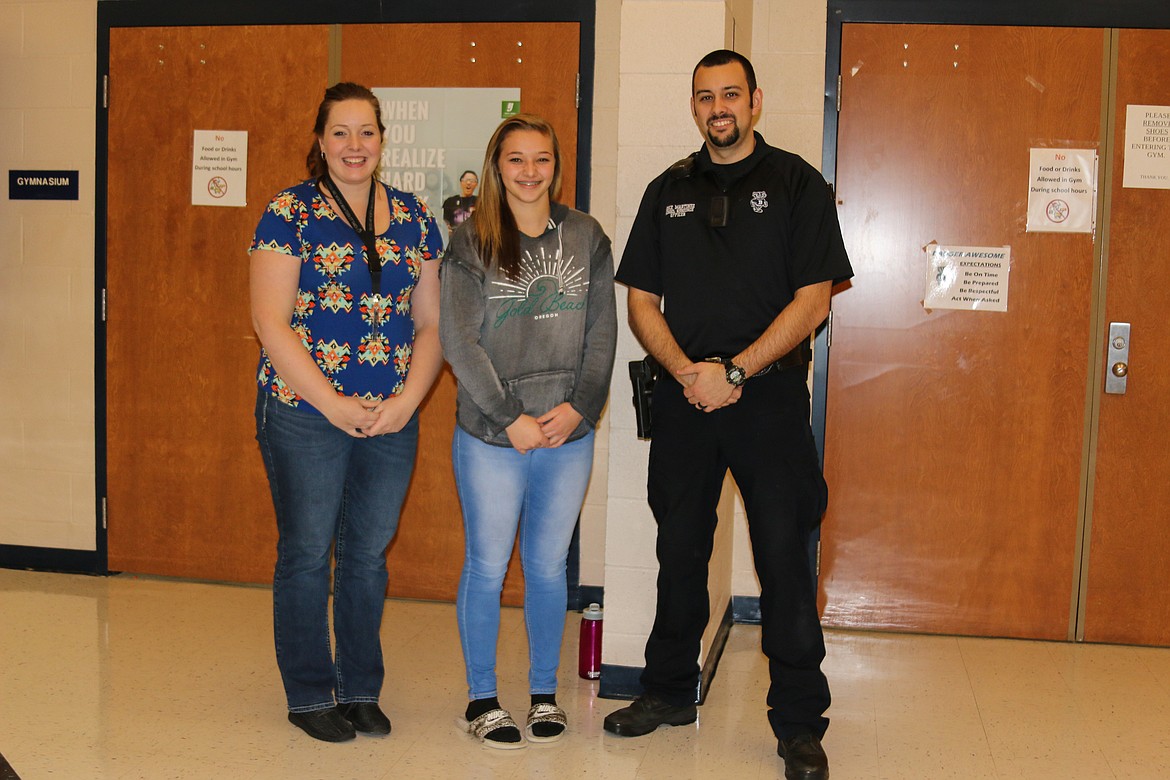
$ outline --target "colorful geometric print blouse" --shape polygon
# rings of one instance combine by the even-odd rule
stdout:
[[[301,258],[298,290],[290,325],[338,393],[377,401],[401,392],[410,365],[414,334],[410,297],[420,275],[423,262],[441,256],[442,240],[429,208],[414,195],[384,186],[391,212],[391,227],[375,238],[377,250],[382,259],[381,294],[375,296],[360,238],[344,219],[332,211],[311,179],[274,196],[261,218],[248,251],[267,250]],[[292,390],[276,372],[263,348],[258,369],[258,384],[287,405],[321,413]]]

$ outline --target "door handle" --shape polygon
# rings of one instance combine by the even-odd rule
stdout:
[[[1105,393],[1110,394],[1125,394],[1129,369],[1130,323],[1114,322],[1109,324],[1109,331],[1107,361],[1108,368],[1105,379]]]

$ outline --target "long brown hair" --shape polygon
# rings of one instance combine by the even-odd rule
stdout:
[[[324,134],[329,114],[336,104],[351,99],[364,100],[370,103],[375,115],[380,137],[385,136],[385,127],[381,117],[380,102],[369,88],[352,82],[340,82],[326,89],[324,96],[319,106],[313,130],[314,138],[306,159],[306,163],[309,175],[313,178],[320,178],[327,170],[327,165],[323,157],[319,141]]]
[[[559,192],[562,179],[562,159],[558,141],[552,125],[542,117],[521,113],[505,119],[495,130],[486,150],[483,171],[480,181],[480,192],[473,220],[479,252],[486,268],[496,263],[507,277],[514,278],[519,271],[520,259],[520,241],[519,230],[507,200],[499,168],[499,156],[505,140],[513,132],[519,130],[533,130],[550,138],[554,156],[554,175],[549,191],[550,202]]]

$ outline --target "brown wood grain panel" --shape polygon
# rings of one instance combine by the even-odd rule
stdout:
[[[522,110],[545,116],[555,127],[562,150],[564,177],[560,201],[574,204],[577,136],[577,113],[574,98],[579,56],[577,23],[530,23],[526,24],[348,25],[342,27],[342,78],[374,87],[520,87]],[[450,458],[455,412],[455,379],[446,368],[421,412],[419,457],[397,535],[389,555],[391,595],[454,600],[463,558],[463,529]],[[523,582],[518,556],[515,552],[504,587],[503,602],[510,605],[522,604]],[[426,56],[404,59],[399,52],[417,50],[420,41],[425,41]]]
[[[271,500],[254,436],[255,369],[259,348],[252,331],[248,306],[248,243],[263,207],[274,193],[303,176],[312,119],[327,77],[327,27],[254,27],[115,28],[111,30],[107,274],[108,541],[110,569],[199,578],[253,582],[271,582],[276,536]],[[248,131],[247,208],[191,206],[193,129]]]
[[[1092,240],[1088,234],[1029,233],[1025,231],[1029,148],[1060,145],[1092,148],[1098,141],[1103,33],[1076,29],[845,25],[842,48],[842,91],[837,179],[840,215],[856,278],[835,297],[825,442],[826,474],[832,495],[824,526],[821,579],[825,621],[829,625],[968,634],[1061,638],[1067,633],[1073,574],[1092,276]],[[927,262],[923,247],[930,244],[1012,247],[1008,312],[924,310]]]
[[[1085,616],[1085,638],[1091,641],[1170,645],[1170,480],[1170,334],[1165,303],[1170,285],[1170,189],[1123,188],[1127,105],[1170,106],[1170,74],[1160,65],[1170,52],[1170,30],[1122,30],[1119,36],[1115,117],[1114,155],[1105,329],[1110,321],[1129,322],[1132,328],[1127,392],[1123,395],[1101,394]]]

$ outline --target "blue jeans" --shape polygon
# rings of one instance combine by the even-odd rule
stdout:
[[[330,708],[336,703],[377,702],[385,675],[379,634],[388,578],[385,552],[396,531],[400,511],[414,465],[418,433],[417,413],[400,433],[362,439],[350,437],[319,414],[292,408],[261,390],[256,405],[257,436],[271,488],[278,528],[277,559],[273,583],[275,649],[290,711],[304,712]],[[336,663],[329,642],[330,548],[335,558],[333,582]]]
[[[521,562],[525,580],[524,613],[529,646],[530,694],[555,694],[567,603],[566,558],[592,469],[594,433],[554,449],[534,449],[524,456],[514,449],[489,445],[456,427],[452,448],[454,473],[463,513],[465,532],[465,558],[457,595],[457,618],[465,663],[470,700],[497,696],[495,672],[502,586],[519,527]]]

